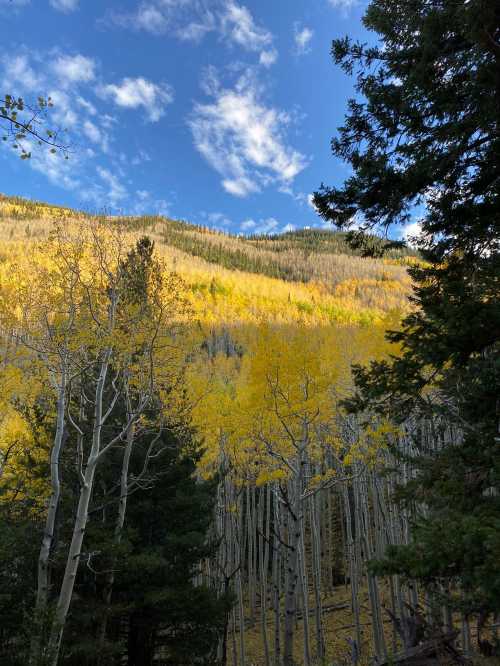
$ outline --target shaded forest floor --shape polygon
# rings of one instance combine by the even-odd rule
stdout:
[[[352,650],[350,641],[355,635],[354,617],[351,608],[351,595],[348,587],[342,586],[335,588],[333,594],[323,597],[323,622],[326,656],[325,664],[352,664]],[[252,624],[247,607],[246,612],[245,650],[247,666],[260,666],[265,664],[265,657],[259,608]],[[360,610],[362,643],[360,664],[369,664],[374,651],[371,617],[367,590],[362,590],[360,596]],[[314,597],[309,595],[309,640],[312,663],[319,664],[315,657],[316,653],[315,604]],[[304,665],[304,634],[302,613],[300,611],[296,627],[295,646],[295,659],[297,664]],[[394,644],[394,635],[392,623],[388,617],[383,620],[388,651],[400,648],[399,644]],[[272,662],[273,658],[275,625],[273,612],[268,610],[267,626],[269,647]],[[237,666],[240,662],[238,658],[234,659],[234,643],[238,650],[239,636],[237,631],[234,636],[230,635],[228,641],[228,663],[232,666]]]
[[[326,657],[321,663],[316,657],[316,631],[314,610],[315,604],[313,595],[309,594],[309,639],[311,662],[315,666],[352,666],[352,642],[356,633],[354,617],[351,608],[351,596],[349,587],[341,586],[334,589],[333,593],[323,597],[323,623]],[[262,666],[266,664],[259,607],[252,622],[248,605],[245,611],[245,666]],[[360,594],[361,652],[358,664],[362,666],[373,664],[373,656],[375,652],[372,622],[368,593],[367,589],[361,589]],[[402,650],[402,644],[388,615],[384,612],[383,623],[388,658]],[[294,657],[297,665],[304,666],[304,633],[303,614],[299,610],[296,628]],[[228,635],[228,666],[236,666],[240,665],[239,652],[239,631]],[[274,664],[274,647],[275,625],[273,612],[268,609],[267,624],[268,642],[271,660]],[[487,658],[478,655],[471,658],[474,664],[480,666],[500,666],[500,658],[495,657]],[[390,607],[388,588],[381,584],[380,589],[382,603]],[[476,628],[471,626],[473,649],[476,641]],[[460,630],[460,618],[456,617],[455,628]]]

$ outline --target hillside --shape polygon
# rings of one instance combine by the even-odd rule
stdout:
[[[302,230],[277,236],[233,236],[184,222],[157,216],[115,217],[116,223],[127,227],[132,241],[145,233],[154,239],[158,250],[170,267],[180,273],[188,285],[193,303],[202,319],[214,323],[244,323],[264,317],[273,321],[314,324],[378,322],[408,308],[407,295],[410,283],[406,267],[415,260],[410,251],[399,251],[384,259],[373,259],[357,256],[346,243],[345,235],[324,230]],[[82,212],[14,197],[0,196],[0,253],[24,252],[28,244],[46,237],[52,220],[62,218],[70,222],[88,215]]]
[[[355,640],[364,666],[372,657],[401,647],[383,611],[388,603],[394,612],[410,596],[398,580],[368,577],[365,562],[389,543],[400,544],[408,527],[407,518],[395,512],[391,493],[406,472],[395,465],[391,447],[407,445],[404,433],[395,425],[375,417],[365,431],[345,413],[342,400],[352,392],[351,366],[385,358],[396,350],[384,338],[385,329],[397,327],[409,304],[410,281],[406,267],[417,259],[402,252],[383,260],[360,257],[348,248],[344,234],[307,229],[274,237],[237,237],[163,217],[93,217],[83,212],[15,198],[0,198],[0,299],[6,363],[0,374],[0,454],[7,459],[4,497],[14,504],[28,500],[40,515],[50,489],[46,476],[30,477],[33,461],[43,464],[50,449],[50,435],[40,445],[30,420],[42,404],[44,417],[51,420],[58,409],[46,378],[71,354],[79,383],[82,367],[111,339],[109,350],[134,378],[133,391],[148,391],[158,381],[162,418],[186,418],[202,445],[193,464],[198,480],[217,481],[217,510],[210,519],[217,548],[198,562],[200,580],[219,592],[228,585],[235,604],[227,618],[227,666],[269,664],[271,638],[276,655],[286,648],[296,664],[350,662],[350,644]],[[153,280],[138,301],[123,301],[126,326],[110,325],[108,296],[116,268],[131,260],[145,234],[155,241],[159,282]],[[157,454],[145,445],[149,428],[130,439],[139,470],[147,470]],[[118,445],[95,473],[114,479],[123,447]],[[78,405],[71,390],[66,404],[92,422],[86,384]],[[75,629],[72,618],[85,611],[85,602],[76,594],[67,628],[68,636]],[[106,506],[108,489],[95,484],[92,504]],[[141,365],[141,351],[148,335],[152,336],[151,353]],[[71,524],[62,525],[67,537],[53,547],[62,555]],[[156,488],[156,472],[150,471],[145,490]],[[293,566],[300,575],[300,589],[287,572]],[[129,395],[129,383],[122,388],[111,378],[113,390]],[[62,461],[65,476],[73,470],[73,458]],[[30,513],[26,521],[40,531],[40,523]],[[79,312],[75,330],[67,310]],[[134,520],[134,500],[130,502],[127,524]],[[137,310],[142,311],[141,327],[134,332]],[[79,573],[79,586],[87,585],[85,569]],[[153,596],[157,594],[155,573],[150,575]],[[162,291],[168,270],[173,281]],[[128,279],[143,275],[135,266]],[[91,510],[88,520],[93,530],[96,517]],[[295,497],[296,508],[290,508],[288,493]],[[81,297],[74,299],[73,290],[82,287]],[[99,372],[84,376],[92,384]],[[115,408],[109,391],[108,413]],[[164,327],[155,328],[160,311]],[[113,480],[112,493],[122,487]],[[163,382],[174,388],[163,393]],[[293,563],[292,552],[301,554]]]
[[[376,648],[368,632],[362,636],[361,622],[372,623],[364,608],[368,602],[379,612],[363,581],[351,608],[347,608],[348,593],[338,585],[350,571],[347,546],[341,528],[341,497],[332,485],[335,475],[349,480],[352,468],[366,465],[369,472],[385,457],[384,431],[351,442],[339,402],[352,386],[350,366],[387,355],[384,331],[387,325],[396,326],[408,303],[409,279],[405,265],[412,259],[397,255],[385,260],[366,259],[350,252],[342,234],[309,230],[270,237],[236,237],[162,217],[114,217],[96,220],[82,212],[4,196],[0,201],[0,314],[12,333],[4,337],[7,362],[0,376],[0,453],[15,450],[6,477],[15,499],[19,483],[37,507],[45,500],[49,486],[19,479],[35,451],[43,463],[51,444],[44,443],[39,452],[27,416],[41,404],[51,405],[53,395],[38,378],[39,363],[50,356],[34,357],[31,337],[41,334],[39,324],[30,329],[26,351],[10,344],[20,327],[50,322],[44,342],[51,352],[57,326],[64,341],[68,300],[80,311],[83,324],[67,338],[79,359],[83,347],[86,364],[102,341],[110,338],[119,363],[130,363],[129,344],[142,348],[144,337],[155,324],[147,305],[143,326],[134,343],[131,327],[111,329],[107,338],[96,310],[107,313],[108,261],[121,261],[145,234],[153,239],[164,268],[180,274],[182,301],[175,301],[175,287],[161,295],[162,309],[174,297],[174,303],[153,363],[147,361],[135,379],[152,372],[182,386],[182,393],[166,393],[162,407],[168,415],[187,409],[187,417],[204,447],[195,461],[200,479],[220,478],[218,519],[213,523],[218,551],[202,562],[203,577],[217,589],[243,567],[230,586],[237,604],[231,614],[227,664],[266,664],[265,651],[272,632],[279,636],[287,616],[284,572],[288,556],[275,545],[264,555],[262,530],[271,538],[271,523],[287,538],[302,533],[301,567],[306,586],[297,601],[296,661],[298,665],[310,635],[309,609],[317,608],[316,621],[326,656],[346,656],[345,643],[355,625],[366,656]],[[302,480],[301,510],[309,518],[292,531],[284,504],[271,499],[286,481],[292,485],[297,441],[306,437],[309,472]],[[190,304],[181,336],[171,339],[168,327],[178,318],[185,297]],[[87,292],[73,302],[72,279],[83,274]],[[282,588],[265,609],[257,595],[268,596],[274,575]],[[150,453],[137,444],[136,454],[147,468]],[[85,256],[78,241],[85,236],[95,252]],[[67,354],[66,341],[49,360],[56,363]],[[61,221],[54,244],[47,242],[54,221]],[[98,505],[101,490],[95,486],[93,502]],[[269,566],[257,561],[257,552],[269,560]],[[83,606],[77,599],[72,606],[77,614]],[[380,587],[381,597],[388,597],[385,585]],[[48,419],[55,413],[53,405],[48,408]],[[91,298],[89,313],[83,311]],[[116,226],[127,232],[117,235]]]

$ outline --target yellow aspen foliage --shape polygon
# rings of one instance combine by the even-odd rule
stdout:
[[[203,474],[216,471],[222,458],[229,459],[241,479],[277,479],[287,472],[275,454],[291,455],[294,438],[298,438],[306,420],[310,425],[310,455],[318,461],[325,446],[340,452],[344,444],[338,434],[338,403],[351,387],[350,365],[385,355],[389,349],[382,332],[386,328],[397,328],[408,290],[407,274],[397,266],[398,260],[376,262],[355,257],[338,257],[321,267],[324,276],[332,276],[331,283],[317,276],[307,282],[286,281],[262,275],[232,270],[190,255],[165,243],[161,218],[146,231],[154,240],[163,282],[149,287],[170,332],[155,339],[156,373],[159,387],[176,377],[186,358],[185,378],[193,419],[204,441]],[[0,204],[0,320],[5,344],[10,331],[23,332],[23,341],[37,353],[45,354],[45,384],[54,383],[54,370],[63,351],[74,359],[71,372],[77,373],[90,357],[108,345],[113,347],[116,363],[134,364],[131,387],[139,390],[144,377],[139,368],[143,359],[132,359],[130,351],[148,340],[158,321],[140,321],[139,305],[130,305],[119,311],[120,322],[110,332],[105,325],[107,304],[106,281],[143,233],[124,221],[87,216],[44,204],[3,199]],[[231,357],[221,353],[210,359],[199,349],[208,336],[225,328],[242,352]],[[159,390],[167,410],[186,410],[186,405],[180,393]],[[347,462],[362,455],[353,449],[342,454]],[[228,247],[239,248],[237,239],[227,239]],[[19,356],[12,366],[24,367]],[[178,294],[174,309],[170,294]],[[343,275],[332,275],[336,265]],[[29,230],[20,222],[29,218]],[[212,243],[209,231],[202,237]]]
[[[320,463],[326,446],[342,458],[344,443],[338,433],[339,400],[347,394],[351,385],[350,364],[385,353],[385,346],[382,331],[342,327],[316,328],[280,327],[263,324],[259,327],[231,329],[231,335],[241,343],[242,356],[228,356],[222,353],[211,359],[201,356],[188,369],[188,388],[191,395],[194,422],[204,437],[205,453],[202,460],[202,468],[205,474],[215,473],[222,457],[230,460],[231,467],[239,478],[259,485],[286,478],[289,472],[287,464],[293,457],[295,444],[307,435],[310,460]]]

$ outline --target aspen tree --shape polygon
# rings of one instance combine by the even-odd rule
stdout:
[[[40,633],[35,633],[30,656],[35,664],[42,651],[52,664],[57,665],[62,635],[80,560],[96,469],[110,447],[126,445],[121,483],[125,489],[127,462],[137,428],[141,428],[144,413],[154,396],[158,396],[178,373],[183,355],[175,341],[175,327],[186,318],[186,303],[182,296],[182,283],[176,276],[169,274],[159,264],[148,285],[148,307],[126,301],[127,286],[122,269],[126,246],[123,230],[109,222],[90,219],[74,230],[56,224],[49,240],[38,247],[29,265],[14,266],[19,279],[14,283],[2,284],[0,310],[3,331],[16,339],[27,355],[36,360],[48,377],[54,392],[55,434],[50,456],[51,488],[39,561],[36,613],[41,617],[47,608],[49,585],[48,563],[53,544],[56,517],[61,489],[59,467],[62,447],[71,427],[75,430],[80,488],[77,512],[64,575],[59,593],[49,644],[42,648]],[[93,405],[91,440],[87,442],[84,431],[71,411],[69,396],[72,388],[80,386],[86,393],[86,402]],[[110,438],[103,431],[121,399],[128,403],[127,416],[118,433]],[[126,493],[121,499],[118,515],[117,535],[123,524],[126,506]]]
[[[81,485],[73,533],[55,612],[49,644],[49,653],[52,665],[57,665],[63,631],[70,604],[81,554],[96,471],[100,462],[110,449],[124,441],[129,447],[133,444],[134,433],[152,400],[161,391],[165,377],[170,372],[173,358],[172,327],[176,317],[180,319],[184,314],[179,281],[173,276],[163,276],[157,272],[153,275],[146,303],[127,302],[127,289],[131,287],[124,278],[122,267],[125,250],[123,238],[119,229],[109,229],[98,224],[88,229],[86,236],[89,266],[84,274],[80,265],[70,263],[72,255],[68,255],[69,270],[77,274],[85,296],[83,303],[92,334],[89,357],[93,372],[92,397],[94,408],[91,440],[86,461],[82,460],[79,472]],[[120,432],[109,440],[104,433],[104,426],[113,413],[120,396],[125,394],[127,407],[126,420]],[[124,517],[126,501],[123,497],[120,520]],[[105,387],[111,385],[110,397],[106,398]],[[108,373],[114,375],[109,383]]]
[[[60,472],[60,460],[66,434],[66,412],[68,388],[71,381],[81,371],[81,360],[76,339],[81,329],[78,311],[78,276],[73,272],[67,270],[66,260],[62,252],[66,239],[60,238],[55,233],[50,237],[46,248],[38,246],[29,264],[19,262],[15,281],[2,283],[0,308],[4,333],[10,335],[27,354],[33,357],[43,366],[54,395],[55,407],[55,425],[54,438],[50,453],[50,494],[48,499],[44,530],[39,556],[35,616],[36,629],[32,638],[31,659],[35,662],[39,656],[42,627],[47,610],[50,582],[49,559],[52,551],[61,491]],[[77,261],[83,250],[81,239],[75,239],[70,250]]]

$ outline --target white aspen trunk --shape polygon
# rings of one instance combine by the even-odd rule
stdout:
[[[259,567],[257,537],[257,528],[258,512],[256,503],[257,499],[256,498],[257,492],[256,488],[252,484],[251,491],[251,527],[253,547],[252,554],[252,567],[253,583],[250,588],[253,589],[253,596],[251,600],[251,605],[253,602],[253,616],[255,621],[257,610],[257,591],[259,583],[259,576],[258,571]]]
[[[268,550],[269,528],[269,499],[270,491],[268,487],[264,487],[260,495],[259,507],[259,562],[261,605],[260,603],[261,619],[261,629],[264,652],[265,665],[270,666],[270,654],[267,630],[267,590],[268,558],[269,548]],[[264,545],[264,522],[266,522],[266,535],[267,540]]]
[[[316,652],[317,660],[322,662],[325,655],[325,648],[322,621],[322,607],[321,590],[322,586],[321,565],[320,522],[321,516],[318,517],[318,505],[321,498],[314,494],[310,499],[311,518],[310,522],[311,526],[311,537],[313,568],[313,580],[315,603]]]
[[[299,554],[301,531],[301,496],[303,484],[303,450],[299,452],[296,478],[289,483],[289,498],[291,495],[291,508],[288,512],[287,520],[288,524],[288,548],[286,565],[287,569],[285,596],[285,606],[283,652],[283,666],[294,666],[294,637],[296,616],[297,594],[297,587],[299,575]]]
[[[309,611],[308,596],[308,582],[306,556],[303,530],[301,530],[301,534],[299,548],[299,565],[301,586],[303,613],[303,635],[304,639],[303,643],[304,663],[305,666],[310,666],[311,662],[310,649]]]
[[[375,554],[373,544],[373,536],[370,524],[369,513],[369,500],[367,480],[365,475],[362,475],[355,480],[355,496],[357,523],[357,532],[365,546],[364,550],[366,559],[371,559]],[[379,593],[377,580],[369,571],[367,576],[369,597],[372,616],[372,626],[375,650],[377,658],[384,658],[386,654],[385,635],[384,637]]]
[[[254,518],[255,514],[254,507],[254,490],[247,485],[246,490],[246,515],[247,547],[247,582],[250,617],[250,624],[252,627],[255,623],[256,607],[256,599],[255,570],[254,565],[255,539]]]
[[[281,557],[282,547],[276,535],[273,541],[273,562],[272,566],[273,580],[273,594],[274,616],[274,660],[275,666],[280,666],[281,662],[281,610],[280,606],[281,596]],[[274,531],[277,536],[282,534],[281,527],[281,516],[280,503],[275,500],[274,505]]]
[[[351,606],[354,617],[356,637],[356,650],[360,656],[362,647],[359,601],[359,588],[358,569],[356,561],[356,552],[352,530],[352,516],[348,488],[344,482],[343,487],[343,492],[344,508],[346,528],[346,543],[351,595]]]
[[[370,502],[367,474],[363,474],[356,483],[357,491],[356,495],[359,506],[358,510],[360,518],[359,525],[360,535],[362,535],[365,546],[365,556],[367,560],[371,559],[377,554],[375,550],[374,543],[376,532],[376,526],[375,531],[371,529],[370,512],[369,514]],[[372,623],[374,644],[377,658],[384,658],[388,652],[385,643],[384,628],[380,603],[380,597],[377,579],[368,571],[368,593],[372,615]],[[372,495],[372,505],[377,499]]]
[[[239,623],[239,644],[240,662],[241,666],[245,666],[246,662],[245,649],[245,632],[244,609],[243,589],[242,580],[242,572],[240,567],[237,574],[237,593],[238,601]],[[243,508],[243,494],[241,494],[240,499],[238,527],[240,543],[242,543],[244,531]],[[240,562],[242,561],[243,553],[240,553]]]
[[[51,495],[49,499],[45,527],[38,562],[38,580],[36,606],[37,612],[43,611],[47,605],[49,586],[49,571],[48,562],[54,538],[56,519],[60,496],[60,474],[59,467],[64,435],[65,421],[66,391],[66,373],[63,369],[58,390],[56,432],[50,458]]]
[[[38,561],[38,569],[37,590],[35,610],[36,627],[30,648],[31,662],[35,665],[40,658],[41,642],[41,628],[47,608],[49,591],[49,560],[54,541],[55,528],[60,497],[60,458],[64,440],[66,398],[67,382],[66,369],[63,365],[58,389],[56,430],[50,458],[50,470],[51,492],[48,503],[45,526]]]
[[[471,634],[469,621],[467,617],[462,612],[461,621],[462,644],[462,648],[465,656],[471,655]]]
[[[325,526],[326,532],[327,550],[326,548],[327,556],[326,568],[327,576],[327,588],[328,592],[333,593],[334,586],[333,571],[334,554],[333,549],[333,516],[332,495],[333,491],[329,488],[327,491],[326,503],[327,523]]]
[[[70,606],[81,554],[82,547],[88,519],[88,511],[93,489],[94,478],[101,446],[101,441],[103,414],[103,396],[106,379],[111,356],[111,350],[107,349],[104,354],[96,387],[93,435],[91,451],[87,463],[81,488],[72,537],[63,578],[61,586],[49,643],[49,656],[51,666],[57,666],[59,659],[60,648],[68,611]]]

